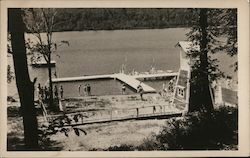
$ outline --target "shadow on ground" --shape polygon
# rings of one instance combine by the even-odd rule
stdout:
[[[23,126],[23,122],[22,118],[20,114],[20,108],[18,107],[12,106],[11,108],[11,106],[7,108],[8,122],[7,127],[8,125],[7,138],[7,151],[27,151],[26,147],[25,146],[24,139]],[[43,141],[39,141],[40,147],[39,151],[59,151],[63,149],[63,148],[59,143],[48,138],[44,139],[43,137]]]
[[[17,135],[13,132],[9,133],[8,132],[7,139],[7,151],[28,151],[25,147],[24,141],[23,137]],[[41,141],[39,142],[40,146],[40,150],[38,151],[59,151],[63,149],[63,147],[58,142],[48,139],[44,140],[46,141],[41,142]]]

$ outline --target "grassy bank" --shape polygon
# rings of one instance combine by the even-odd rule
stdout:
[[[97,123],[77,126],[77,128],[84,130],[86,134],[81,132],[77,135],[73,128],[69,128],[66,136],[64,132],[58,132],[45,137],[40,134],[40,140],[41,150],[72,151],[87,151],[91,150],[98,151],[131,151],[138,150],[142,151],[155,150],[237,150],[238,146],[238,109],[227,107],[222,107],[213,111],[212,113],[200,112],[190,114],[184,117],[165,119],[133,120],[116,122],[102,123]],[[98,114],[100,110],[109,111],[111,106],[117,110],[126,108],[145,107],[158,104],[161,105],[166,104],[163,99],[151,95],[145,96],[146,101],[142,101],[137,98],[138,96],[130,97],[132,96],[103,96],[98,98],[100,102],[96,103],[92,102],[86,102],[87,98],[83,99],[78,98],[72,99],[67,99],[68,107],[68,112],[77,111],[84,111],[90,114],[89,117],[95,118],[100,116]],[[18,106],[8,106],[8,150],[24,150],[22,119],[20,115]],[[41,124],[43,118],[41,113],[38,113],[38,119]],[[40,123],[40,132],[46,132],[45,128],[42,130]]]
[[[135,146],[143,142],[143,140],[150,136],[154,133],[158,133],[163,125],[165,124],[165,120],[132,120],[128,121],[93,124],[77,126],[77,128],[83,129],[87,134],[80,133],[78,137],[72,128],[69,128],[68,137],[62,132],[58,132],[51,135],[41,136],[49,129],[42,128],[43,118],[41,111],[39,109],[38,114],[38,119],[40,132],[40,140],[41,150],[54,150],[73,151],[80,150],[84,151],[89,150],[103,150],[111,146],[118,146],[122,144],[127,144]],[[110,117],[110,110],[113,109],[113,117],[123,115],[136,114],[136,107],[140,108],[144,110],[139,112],[152,113],[152,105],[159,105],[166,104],[164,98],[160,98],[160,95],[156,94],[148,94],[144,96],[143,102],[138,95],[128,95],[106,96],[79,98],[70,98],[65,100],[62,104],[67,104],[67,113],[80,111],[85,113],[89,117],[86,119],[99,119],[103,117]],[[19,106],[9,105],[8,110],[8,150],[24,150],[22,118],[20,114]],[[57,114],[56,112],[48,111],[49,114]]]
[[[211,113],[203,112],[197,112],[180,119],[171,119],[167,121],[167,123],[158,134],[153,135],[144,140],[140,145],[136,146],[131,145],[127,144],[123,144],[119,146],[112,146],[104,150],[115,151],[121,151],[128,150],[126,151],[141,150],[203,150],[238,150],[238,110],[234,108],[228,107],[222,107],[217,109]]]

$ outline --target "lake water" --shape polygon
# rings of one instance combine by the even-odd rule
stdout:
[[[64,41],[68,41],[70,45],[63,45],[57,49],[57,54],[52,55],[55,61],[56,59],[56,69],[58,77],[68,77],[99,74],[107,74],[119,72],[122,64],[126,64],[126,71],[130,72],[134,69],[139,72],[148,71],[153,63],[156,69],[177,71],[179,67],[179,48],[175,46],[178,41],[187,40],[185,35],[188,31],[188,29],[180,28],[172,28],[168,29],[157,29],[135,30],[96,31],[66,32],[53,33],[53,37],[56,42]],[[120,83],[116,83],[112,81],[108,82],[106,80],[101,83],[96,83],[96,81],[91,81],[91,83],[94,87],[92,88],[96,95],[114,94],[120,92]],[[43,68],[34,68],[30,67],[30,72],[31,78],[38,77],[38,82],[44,84],[47,80],[47,69]],[[71,96],[77,95],[77,84],[85,84],[83,83],[67,83],[65,86],[65,93]],[[8,95],[16,94],[15,81],[8,85]],[[151,86],[160,87],[163,81],[158,82],[160,83],[151,84]],[[30,38],[34,41],[33,37],[30,35],[26,35],[26,39]],[[225,69],[228,69],[228,65],[222,64]],[[223,55],[218,55],[218,58],[224,59]],[[12,66],[12,61],[10,57],[9,62]],[[75,89],[74,93],[69,91]],[[232,63],[230,58],[228,63]]]
[[[170,69],[177,70],[179,65],[179,50],[175,46],[179,40],[186,40],[185,34],[187,30],[185,29],[156,29],[154,30],[129,30],[107,31],[70,32],[55,33],[53,38],[57,41],[65,40],[70,42],[70,46],[63,46],[58,49],[58,54],[61,56],[55,58],[57,62],[57,70],[59,73],[60,77],[100,74],[104,74],[118,72],[123,64],[126,62],[127,67],[127,71],[131,71],[134,69],[140,72],[149,70],[154,59],[155,65],[157,69]]]

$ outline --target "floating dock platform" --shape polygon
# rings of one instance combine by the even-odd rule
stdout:
[[[148,85],[140,81],[139,79],[152,78],[157,78],[170,77],[174,77],[178,75],[178,73],[176,72],[172,72],[170,73],[151,74],[127,75],[123,73],[108,74],[102,75],[80,76],[78,77],[71,77],[57,78],[53,78],[52,81],[53,83],[68,82],[82,81],[87,80],[106,79],[116,79],[126,84],[131,87],[135,90],[136,90],[140,83],[145,93],[152,93],[156,92],[156,90]]]

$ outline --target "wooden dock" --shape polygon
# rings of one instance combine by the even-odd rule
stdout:
[[[137,88],[140,84],[141,82],[141,85],[145,93],[152,93],[157,91],[153,88],[143,83],[135,78],[135,77],[120,73],[118,74],[113,75],[114,78],[119,80],[123,82],[124,83],[125,83],[134,89],[137,90]]]
[[[106,79],[116,79],[126,84],[136,90],[137,90],[138,85],[141,83],[141,85],[145,93],[153,93],[157,91],[153,88],[138,80],[138,79],[153,78],[172,77],[176,76],[179,74],[176,72],[171,72],[169,73],[150,74],[128,75],[127,75],[123,73],[110,74],[100,75],[82,76],[76,77],[71,77],[57,78],[53,78],[52,81],[53,83],[68,82],[82,81],[87,80]]]
[[[178,72],[171,72],[169,73],[164,73],[150,74],[145,74],[133,75],[134,78],[138,79],[153,78],[157,78],[170,77],[174,77],[178,75]]]
[[[95,75],[87,76],[71,77],[55,78],[52,79],[52,81],[53,83],[66,82],[83,81],[86,80],[103,79],[106,79],[110,78],[110,79],[114,78],[113,75],[114,74],[107,74],[103,75]]]

